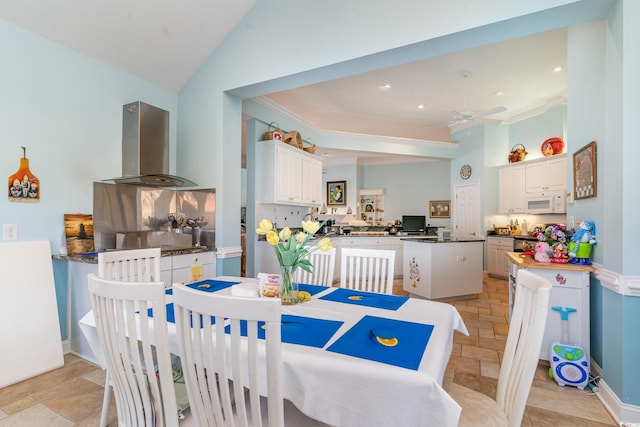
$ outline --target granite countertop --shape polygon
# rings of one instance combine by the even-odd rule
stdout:
[[[438,240],[436,236],[436,238],[421,237],[423,238],[403,238],[400,240],[421,243],[436,243],[440,244],[445,243],[454,243],[477,242],[484,242],[486,239],[450,239]]]
[[[518,265],[519,268],[543,269],[554,270],[582,271],[589,272],[595,271],[594,266],[579,265],[567,263],[541,263],[534,260],[532,256],[514,252],[507,252],[506,254],[509,259]]]
[[[89,252],[81,254],[61,255],[59,254],[51,256],[54,259],[93,264],[97,264],[97,252]],[[215,251],[215,248],[201,247],[179,248],[167,247],[161,249],[161,256],[168,256],[189,254],[196,253],[210,252]]]

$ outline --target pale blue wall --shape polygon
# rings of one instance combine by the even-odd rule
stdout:
[[[2,92],[0,99],[0,139],[3,153],[0,157],[0,168],[6,177],[17,171],[22,153],[21,146],[25,146],[31,170],[41,182],[40,203],[27,203],[11,202],[5,197],[0,198],[0,223],[17,223],[19,230],[19,240],[50,240],[53,253],[57,253],[62,239],[64,213],[93,213],[92,182],[121,176],[121,153],[122,105],[133,101],[141,100],[171,111],[172,146],[175,151],[176,115],[177,95],[115,68],[77,53],[29,32],[0,20],[0,46],[3,57],[3,65],[0,69]]]
[[[121,155],[122,105],[133,101],[141,100],[171,111],[172,149],[175,153],[176,115],[177,95],[113,67],[77,53],[0,19],[0,49],[3,58],[0,73],[2,92],[0,96],[0,139],[3,153],[0,157],[0,169],[6,178],[17,171],[24,145],[31,172],[40,180],[41,194],[39,203],[10,202],[6,197],[0,198],[0,224],[18,223],[19,241],[50,240],[52,253],[58,253],[63,233],[63,214],[68,213],[93,213],[92,182],[121,176]],[[62,338],[67,339],[67,311],[66,262],[55,262],[54,275]]]
[[[429,218],[429,200],[450,200],[450,178],[449,174],[450,168],[448,160],[428,161],[413,163],[378,165],[371,165],[362,167],[362,173],[361,188],[367,189],[386,188],[385,203],[385,220],[402,219],[402,215],[425,215],[429,224],[436,226],[443,226],[450,227],[450,219],[435,219]]]

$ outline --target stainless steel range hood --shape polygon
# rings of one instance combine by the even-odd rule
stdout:
[[[122,164],[122,177],[114,179],[115,183],[160,187],[170,187],[197,186],[193,182],[187,179],[175,176],[169,174],[169,112],[140,101],[123,105]]]

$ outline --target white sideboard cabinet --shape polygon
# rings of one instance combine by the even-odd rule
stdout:
[[[545,278],[552,284],[550,303],[539,359],[549,360],[551,344],[562,340],[562,321],[559,312],[550,307],[557,306],[563,308],[570,307],[577,310],[568,316],[568,339],[571,344],[581,346],[590,357],[590,273],[594,270],[592,266],[583,266],[568,264],[538,263],[530,257],[523,258],[519,254],[511,252],[508,256],[510,273],[509,274],[509,317],[511,313],[515,295],[517,274],[519,269],[528,270]]]

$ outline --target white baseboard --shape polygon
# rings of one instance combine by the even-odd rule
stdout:
[[[62,341],[62,344],[63,354],[67,354],[71,352],[70,340],[67,339],[67,340]]]
[[[590,369],[593,376],[600,377],[598,384],[599,391],[597,394],[598,399],[599,399],[616,422],[622,427],[628,426],[630,427],[640,425],[640,406],[626,404],[621,401],[618,397],[602,378],[602,371],[599,365],[595,363],[591,359],[591,365]]]

